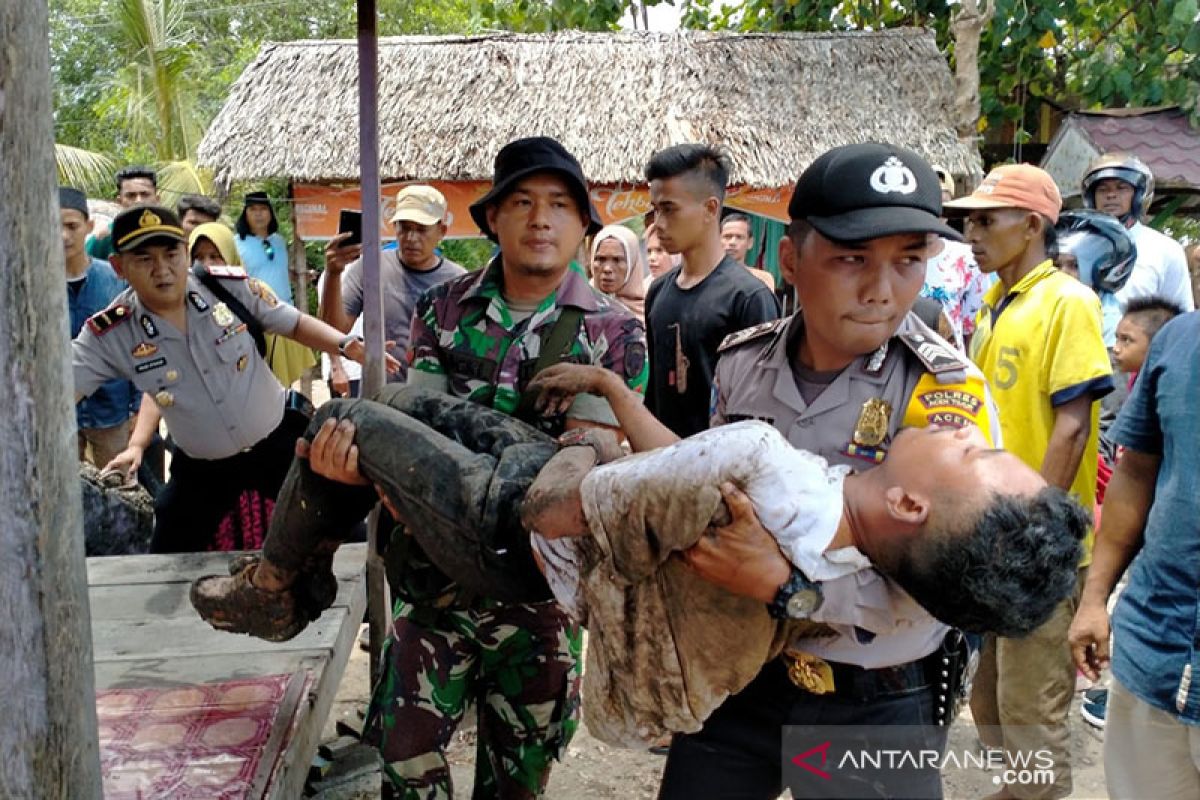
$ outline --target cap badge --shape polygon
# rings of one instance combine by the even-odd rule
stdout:
[[[144,228],[158,226],[162,224],[161,218],[148,209],[139,217],[139,227]]]
[[[881,194],[897,193],[907,195],[916,191],[917,181],[910,168],[894,156],[891,156],[870,175],[870,184],[873,190]]]

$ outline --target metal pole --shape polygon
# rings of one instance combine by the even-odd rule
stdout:
[[[362,245],[364,334],[367,358],[363,374],[363,396],[372,397],[384,385],[384,339],[382,294],[380,280],[380,183],[378,159],[378,48],[376,0],[358,0],[357,11],[358,70],[359,84],[360,188],[362,209],[363,239]],[[384,563],[379,553],[378,508],[369,518],[369,551],[367,559],[367,591],[371,680],[375,680],[380,676],[382,646],[388,614]]]

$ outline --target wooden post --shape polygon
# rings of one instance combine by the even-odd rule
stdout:
[[[360,186],[363,221],[362,261],[363,271],[363,316],[366,357],[362,375],[362,395],[370,398],[383,386],[385,378],[382,286],[380,276],[380,180],[378,158],[378,57],[377,8],[375,0],[358,0],[357,11],[358,73],[359,82]],[[368,517],[367,589],[371,679],[378,680],[382,670],[381,653],[389,618],[385,564],[380,554],[379,535],[379,508]]]
[[[0,5],[0,187],[0,351],[0,405],[6,413],[0,440],[0,673],[5,681],[0,697],[0,798],[101,798],[89,607],[82,530],[72,382],[65,315],[65,271],[58,223],[48,53],[47,4],[3,1]]]

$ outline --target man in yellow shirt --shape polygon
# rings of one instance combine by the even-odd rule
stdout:
[[[1112,375],[1102,338],[1100,305],[1096,294],[1054,267],[1049,257],[1061,203],[1060,193],[1048,173],[1029,164],[996,167],[972,195],[946,204],[947,210],[967,213],[966,236],[980,269],[1001,279],[986,293],[971,345],[971,357],[988,379],[997,407],[1005,447],[1039,472],[1051,484],[1067,490],[1086,508],[1094,506],[1098,449],[1098,400],[1113,389]],[[1054,760],[1054,784],[1041,786],[1013,785],[1004,787],[991,798],[1058,798],[1071,793],[1067,717],[1074,688],[1074,673],[1066,635],[1078,601],[1078,589],[1045,624],[1023,639],[987,637],[970,704],[984,743],[1006,749],[1011,760],[1048,752]],[[1079,585],[1090,562],[1092,533],[1088,534]]]

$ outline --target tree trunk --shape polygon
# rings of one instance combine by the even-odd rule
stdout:
[[[0,0],[0,201],[0,404],[5,416],[0,439],[0,672],[5,680],[0,696],[0,798],[97,798],[101,797],[89,608],[87,590],[66,319],[63,250],[59,239],[48,55],[47,4],[21,0]]]
[[[979,47],[983,28],[991,19],[994,13],[994,0],[985,0],[962,0],[960,10],[953,16],[951,25],[955,42],[955,84],[954,117],[957,133],[960,139],[974,139],[978,134],[978,122],[980,114],[980,77],[978,63]]]

